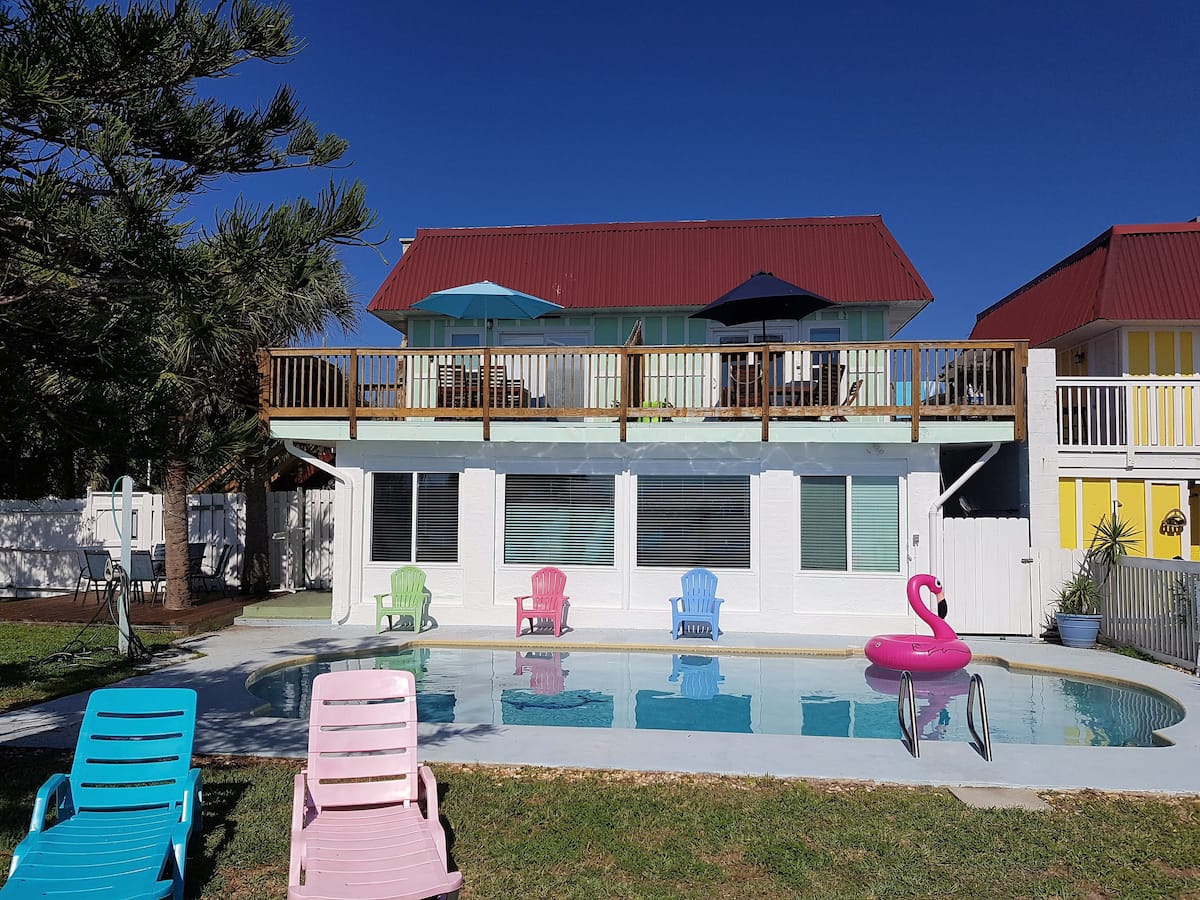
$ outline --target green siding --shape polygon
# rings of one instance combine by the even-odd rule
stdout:
[[[708,321],[703,319],[691,319],[687,319],[688,331],[688,338],[687,343],[693,345],[704,345],[707,341],[707,333]]]
[[[647,316],[645,320],[644,338],[646,345],[660,345],[663,343],[662,336],[662,317],[658,316]]]
[[[594,328],[595,341],[598,346],[618,345],[624,342],[624,336],[620,335],[619,319],[611,316],[596,316]]]
[[[888,340],[885,311],[881,309],[871,309],[865,311],[864,333],[863,340]]]
[[[859,341],[863,340],[863,320],[862,311],[858,310],[852,310],[847,312],[847,339],[850,341]]]
[[[686,322],[684,318],[680,316],[668,316],[665,320],[666,324],[665,335],[665,343],[671,345],[680,345],[686,343],[685,331],[686,327]]]
[[[409,339],[409,345],[415,347],[427,347],[431,346],[430,337],[430,321],[418,319],[416,320],[410,320],[409,326],[410,330],[408,335]]]

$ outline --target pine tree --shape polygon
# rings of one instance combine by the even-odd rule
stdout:
[[[223,455],[261,456],[264,436],[254,414],[258,396],[254,355],[260,347],[287,343],[354,320],[354,307],[338,247],[368,243],[364,235],[374,224],[361,184],[333,184],[314,199],[258,208],[240,200],[204,228],[191,222],[189,203],[230,177],[333,165],[348,145],[305,119],[291,90],[282,86],[260,108],[241,108],[204,95],[202,88],[254,61],[285,62],[299,50],[290,14],[281,6],[241,0],[204,11],[189,1],[88,4],[80,0],[19,0],[0,10],[0,376],[20,386],[20,397],[7,402],[20,417],[0,437],[0,446],[21,465],[58,441],[112,465],[157,452],[164,491],[169,608],[188,605],[186,494],[195,462]],[[16,430],[31,419],[40,430],[33,432]]]

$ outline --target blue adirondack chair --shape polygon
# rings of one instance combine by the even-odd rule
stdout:
[[[146,900],[183,899],[186,847],[200,818],[200,770],[190,768],[196,713],[196,693],[190,689],[160,688],[118,688],[93,691],[86,709],[70,774],[53,774],[36,795],[29,834],[14,849],[9,878],[0,893],[3,900],[31,897],[96,897]],[[52,824],[45,821],[52,807],[56,814]]]
[[[682,576],[682,596],[670,598],[673,622],[672,635],[674,640],[682,636],[710,636],[714,643],[718,640],[720,607],[724,600],[715,596],[718,578],[715,574],[705,568],[693,568]]]
[[[726,678],[720,674],[720,660],[716,657],[675,654],[672,661],[672,672],[668,680],[673,683],[680,683],[680,695],[686,698],[700,700],[709,700],[719,694],[719,686]]]

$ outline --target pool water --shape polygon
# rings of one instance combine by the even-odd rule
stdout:
[[[271,671],[251,683],[248,689],[265,702],[264,716],[307,718],[313,677],[323,672],[353,669],[403,669],[415,674],[418,691],[418,715],[421,722],[652,729],[897,739],[900,735],[896,712],[899,674],[873,665],[863,658],[821,658],[797,656],[689,655],[646,652],[569,651],[419,647],[397,653],[319,661]],[[970,674],[979,673],[985,682],[993,742],[1101,746],[1156,746],[1153,732],[1177,723],[1183,716],[1178,706],[1161,694],[1127,684],[1011,670],[996,665],[974,664],[957,673],[914,676],[918,728],[923,740],[968,740],[966,705]]]

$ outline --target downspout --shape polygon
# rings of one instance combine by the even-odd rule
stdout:
[[[993,442],[988,450],[933,501],[929,509],[928,518],[930,542],[929,547],[929,573],[939,577],[944,577],[937,572],[938,560],[938,548],[940,544],[937,528],[937,515],[948,498],[958,490],[978,472],[1000,450],[1001,442]]]
[[[348,492],[349,521],[354,523],[354,500],[353,483],[341,470],[310,453],[296,446],[292,439],[284,439],[283,444],[288,453],[306,462],[336,479]],[[348,603],[346,615],[342,619],[335,622],[336,625],[344,625],[351,615],[352,605]]]

